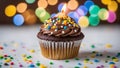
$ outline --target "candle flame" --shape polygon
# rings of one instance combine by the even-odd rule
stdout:
[[[67,4],[65,3],[62,8],[61,12],[56,15],[56,16],[61,17],[67,16]]]
[[[60,12],[64,13],[66,10],[67,6],[66,2],[62,8],[62,11]]]

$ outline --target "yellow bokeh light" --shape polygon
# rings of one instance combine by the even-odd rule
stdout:
[[[101,0],[102,3],[106,5],[107,5],[112,1],[110,0]]]
[[[29,9],[27,10],[22,14],[24,18],[25,22],[25,24],[27,24],[31,25],[36,23],[37,19],[37,18],[33,10]]]
[[[6,16],[11,17],[15,15],[16,11],[16,7],[13,5],[8,5],[5,9],[5,14]]]
[[[58,0],[48,0],[48,4],[51,5],[56,5],[58,2]]]
[[[68,3],[68,7],[70,10],[74,10],[77,9],[78,5],[79,5],[77,1],[75,0],[70,0]]]
[[[27,4],[25,3],[19,3],[17,6],[17,12],[22,13],[27,9]]]
[[[78,21],[78,24],[83,28],[85,28],[89,26],[89,22],[88,17],[85,16],[81,16]]]
[[[116,1],[112,1],[108,4],[108,8],[109,10],[114,12],[117,11],[118,7],[118,5]]]
[[[38,7],[42,7],[45,8],[49,5],[48,4],[46,0],[39,0],[38,3]]]

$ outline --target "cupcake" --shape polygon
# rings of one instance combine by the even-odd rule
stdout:
[[[81,42],[84,37],[83,32],[82,34],[81,29],[79,25],[75,23],[75,21],[71,18],[65,15],[63,16],[58,16],[51,18],[50,18],[47,20],[45,22],[42,26],[41,24],[40,31],[37,35],[38,39],[39,37],[39,42],[41,50],[43,56],[50,59],[54,59],[59,60],[64,59],[68,59],[76,57],[78,54],[81,43]]]

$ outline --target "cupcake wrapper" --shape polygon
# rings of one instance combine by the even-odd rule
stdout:
[[[63,59],[67,59],[72,58],[77,56],[79,51],[80,45],[82,40],[74,41],[64,42],[60,42],[50,41],[42,40],[40,39],[39,41],[42,54],[44,57],[52,59],[58,59],[56,60]]]

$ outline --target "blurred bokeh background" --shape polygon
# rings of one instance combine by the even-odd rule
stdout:
[[[120,24],[120,0],[0,0],[0,25],[12,25],[19,26],[28,25],[41,24],[47,19],[51,17],[54,17],[57,13],[61,11],[62,8],[65,3],[67,4],[67,8],[70,12],[69,11],[68,16],[72,17],[81,27],[96,26],[103,24]]]

